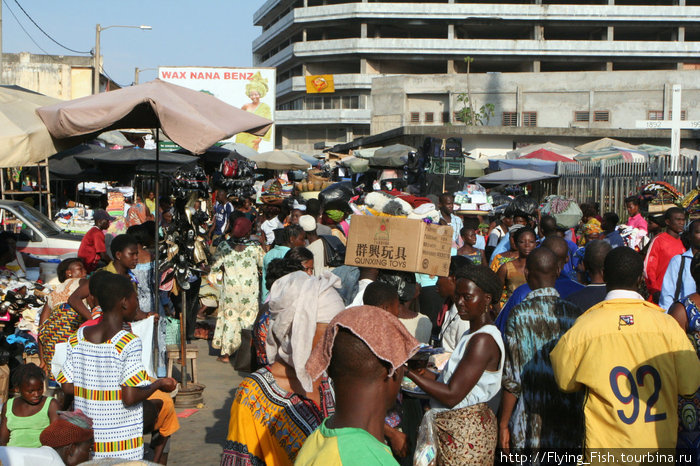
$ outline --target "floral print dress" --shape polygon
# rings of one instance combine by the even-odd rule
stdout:
[[[218,270],[222,265],[224,269],[223,282],[220,288],[219,307],[217,322],[213,339],[213,347],[221,350],[221,355],[231,355],[238,349],[241,343],[241,330],[252,327],[258,312],[259,280],[259,272],[262,268],[264,252],[261,246],[256,243],[250,243],[241,251],[237,251],[227,241],[222,241],[217,249],[217,257],[211,270]]]

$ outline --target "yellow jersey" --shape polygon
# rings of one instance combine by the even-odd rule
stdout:
[[[585,388],[587,392],[584,404],[586,450],[606,448],[675,448],[678,428],[678,395],[691,395],[700,387],[700,361],[686,335],[677,322],[656,305],[639,299],[611,299],[597,304],[579,317],[571,329],[563,336],[550,354],[556,382],[563,391],[570,392]]]

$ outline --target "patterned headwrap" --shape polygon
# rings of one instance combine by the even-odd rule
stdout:
[[[330,323],[322,338],[312,352],[306,364],[306,370],[314,381],[327,369],[330,364],[335,337],[341,327],[349,331],[364,342],[377,358],[391,366],[390,376],[419,350],[420,344],[410,333],[397,317],[376,307],[370,306],[355,306],[347,309],[338,314]]]
[[[246,95],[250,96],[253,91],[257,91],[261,98],[265,96],[268,92],[268,88],[267,79],[263,78],[260,72],[258,70],[253,76],[248,84],[247,84],[245,89]]]
[[[601,234],[602,230],[601,223],[596,219],[594,218],[589,220],[586,224],[583,225],[583,231],[584,235],[588,236],[592,234]]]
[[[59,416],[57,420],[52,423],[41,432],[40,437],[40,441],[42,445],[56,448],[87,441],[93,438],[92,420],[88,417],[80,410],[59,412]]]

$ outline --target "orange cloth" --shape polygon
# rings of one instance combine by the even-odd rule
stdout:
[[[169,393],[166,393],[160,390],[157,390],[147,399],[152,400],[161,400],[163,404],[155,423],[155,430],[159,431],[163,437],[167,437],[179,430],[180,426],[175,410],[173,400]]]

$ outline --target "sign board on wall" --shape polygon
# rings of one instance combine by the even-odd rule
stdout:
[[[159,67],[159,79],[194,90],[208,93],[229,104],[274,121],[274,113],[276,105],[275,96],[276,72],[274,68],[171,67]],[[242,143],[260,152],[270,151],[274,149],[274,124],[265,136],[261,137],[245,133],[241,133],[226,141]]]
[[[334,80],[333,75],[315,75],[311,76],[305,76],[306,88],[306,92],[310,94],[313,93],[334,93]]]

